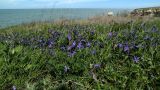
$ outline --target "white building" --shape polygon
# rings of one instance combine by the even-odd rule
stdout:
[[[115,14],[112,12],[108,12],[107,15],[109,16],[113,16]]]

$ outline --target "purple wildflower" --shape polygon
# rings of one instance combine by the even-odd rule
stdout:
[[[73,57],[76,53],[74,50],[73,52],[69,52],[68,55],[69,57]]]
[[[94,64],[93,67],[97,69],[101,67],[101,64]]]
[[[76,46],[76,42],[75,40],[72,44],[73,48],[74,47]]]
[[[48,47],[51,48],[52,48],[52,44],[49,44]]]
[[[123,46],[123,44],[119,43],[118,46],[120,48],[124,47]]]
[[[74,41],[71,46],[68,47],[68,50],[70,50],[76,46],[76,41]]]
[[[85,47],[83,46],[81,41],[80,41],[77,46],[79,48],[77,49],[81,49]]]
[[[139,48],[137,44],[136,46],[135,44],[130,47],[133,49],[138,49]]]
[[[81,40],[82,44],[86,43],[86,40]]]
[[[133,57],[133,61],[137,63],[139,61],[139,57],[135,56]]]
[[[78,31],[76,30],[73,31],[74,35],[78,35]]]
[[[113,35],[112,31],[111,33],[110,31],[108,34],[109,37],[112,37]]]
[[[51,48],[53,44],[54,43],[50,40],[48,40],[46,44],[47,44],[49,48]]]
[[[72,46],[68,46],[67,50],[71,50],[72,48]]]
[[[91,43],[89,41],[86,45],[87,47],[91,47]]]
[[[71,36],[71,33],[69,33],[67,37],[70,42],[72,38]]]
[[[13,85],[12,90],[16,90],[16,86],[14,86]]]
[[[60,36],[60,33],[56,31],[55,31],[53,35],[54,39],[55,38],[58,36]]]
[[[149,40],[150,38],[148,35],[144,37],[144,40]]]
[[[127,44],[124,48],[125,53],[126,52],[129,52],[129,46]]]
[[[92,31],[89,33],[93,36],[95,34],[94,31]]]
[[[42,39],[38,41],[40,42],[38,43],[42,43],[41,44],[46,42]]]
[[[157,32],[158,30],[156,26],[153,26],[151,31],[153,32]]]
[[[60,49],[63,51],[67,50],[66,49],[63,45]]]
[[[158,43],[157,42],[153,42],[151,45],[151,46],[156,47],[158,46]]]

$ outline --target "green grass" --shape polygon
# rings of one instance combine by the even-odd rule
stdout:
[[[61,90],[84,90],[88,89],[105,90],[127,89],[134,90],[141,89],[158,90],[160,87],[160,20],[155,20],[153,21],[148,21],[143,25],[142,21],[124,23],[100,24],[86,24],[88,25],[72,24],[68,25],[48,23],[34,23],[27,25],[23,25],[15,26],[3,29],[0,30],[0,86],[2,90],[6,90],[10,89],[14,86],[19,90],[54,90],[52,89]],[[85,40],[84,48],[80,49],[75,47],[71,50],[63,50],[62,47],[67,48],[76,40],[76,47],[81,40]],[[46,42],[51,39],[53,43],[51,47]],[[73,51],[77,53],[71,57],[67,55]],[[139,61],[136,62],[133,60],[134,56],[139,57]],[[71,40],[66,39],[68,34],[71,34]],[[125,46],[129,46],[129,51],[124,51]],[[87,42],[91,43],[90,47],[85,46]],[[120,42],[124,46],[120,48],[118,45]],[[152,30],[155,25],[157,31]],[[114,34],[109,37],[109,33]],[[42,41],[39,40],[44,40],[44,44]],[[78,34],[77,36],[76,31]]]

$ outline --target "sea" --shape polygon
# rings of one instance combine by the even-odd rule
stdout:
[[[55,21],[61,19],[87,19],[91,17],[97,16],[101,16],[107,14],[107,12],[113,12],[115,15],[120,13],[124,11],[132,11],[128,9],[94,9],[82,8],[84,9],[76,8],[60,8],[56,9],[52,8],[54,9],[0,9],[0,28],[5,28],[11,26],[27,23],[43,21]]]

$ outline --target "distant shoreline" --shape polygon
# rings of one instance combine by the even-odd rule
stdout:
[[[113,11],[112,12],[115,14],[119,13],[123,11],[131,12],[130,11],[132,10],[118,9],[114,9],[92,8],[77,8],[79,9],[73,8],[64,8],[66,9],[60,8],[55,8],[51,9],[0,9],[0,23],[1,27],[0,28],[5,27],[27,23],[43,21],[52,21],[64,19],[77,20],[82,19],[86,19],[97,16],[103,16],[107,14],[107,12]]]

